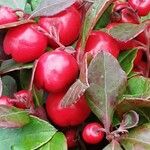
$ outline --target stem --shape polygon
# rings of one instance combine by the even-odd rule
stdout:
[[[56,36],[57,33],[53,33],[56,35],[52,35],[54,34],[48,32],[44,29],[39,26],[38,28],[39,29],[37,30],[41,32],[45,35],[50,39],[54,40],[55,43],[60,47],[65,47],[59,40]],[[52,30],[54,31],[53,27]]]
[[[122,136],[126,135],[128,133],[128,129],[127,131],[126,129],[122,127],[121,129],[121,127],[119,128],[116,130],[115,130],[112,132],[108,134],[107,133],[106,139],[109,141],[115,140],[118,141],[120,140]]]
[[[34,78],[35,72],[37,66],[38,60],[35,60],[32,72],[31,81],[30,80],[29,90],[31,93],[32,90]]]
[[[147,28],[145,31],[145,33],[147,40],[147,49],[146,53],[147,59],[147,66],[146,73],[146,77],[149,77],[150,71],[150,35],[149,35],[150,33]]]
[[[41,106],[40,102],[39,101],[38,97],[36,93],[35,88],[33,88],[33,93],[36,106]]]
[[[77,53],[77,61],[80,66],[80,62],[82,59],[84,54],[84,50],[86,45],[86,43],[90,34],[90,33],[96,24],[98,20],[113,1],[114,0],[106,0],[103,4],[99,3],[96,2],[98,1],[94,1],[94,3],[93,3],[85,14],[85,19],[84,17],[83,25],[81,30],[81,34],[80,34],[78,42],[80,47],[78,48]],[[96,7],[98,4],[99,8],[99,9]]]

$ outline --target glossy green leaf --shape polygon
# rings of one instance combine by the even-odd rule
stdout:
[[[19,74],[21,87],[23,89],[28,89],[30,84],[31,76],[32,72],[31,69],[23,69],[25,70],[20,70],[20,76]]]
[[[64,96],[62,100],[62,104],[61,102],[62,107],[66,107],[72,105],[74,103],[76,103],[80,96],[84,94],[85,90],[89,87],[87,85],[82,82],[78,79],[75,83],[71,85],[71,86],[67,92]]]
[[[141,20],[141,22],[143,22],[147,20],[150,20],[150,13],[146,16],[144,16],[140,18]]]
[[[40,148],[37,150],[67,150],[67,142],[65,137],[63,133],[59,132],[57,132],[49,142],[44,145]]]
[[[108,144],[103,150],[123,150],[120,145],[116,140],[112,140],[114,141],[110,141],[112,142]]]
[[[145,26],[144,22],[143,24],[135,24],[127,23],[123,23],[121,24],[120,24],[109,30],[109,34],[115,38],[121,41],[128,41],[132,39],[142,32],[143,32],[144,28],[145,30]]]
[[[144,124],[136,128],[131,130],[127,137],[126,137],[121,140],[121,144],[122,144],[125,150],[149,150],[150,148],[150,124],[148,123],[146,124]]]
[[[3,86],[2,80],[0,76],[0,98],[2,96]]]
[[[117,60],[110,54],[106,52],[103,51],[97,55],[91,62],[88,69],[88,78],[90,86],[87,90],[86,93],[89,105],[94,114],[102,121],[106,130],[108,131],[111,124],[112,118],[116,104],[118,103],[118,99],[117,99],[124,91],[126,86],[127,78],[125,73],[121,68]]]
[[[0,27],[0,29],[5,29],[14,27],[24,24],[29,23],[33,23],[36,21],[28,19],[25,20],[23,19],[18,21],[5,24],[1,24]]]
[[[63,98],[61,102],[62,107],[66,107],[71,105],[75,103],[76,103],[80,96],[82,96],[85,92],[86,90],[89,86],[87,77],[88,75],[87,76],[88,72],[88,63],[91,59],[90,55],[91,56],[92,55],[86,54],[85,54],[80,67],[80,72],[79,79],[78,79],[72,84]]]
[[[3,74],[17,70],[26,69],[31,69],[33,67],[33,63],[26,64],[16,63],[14,60],[10,59],[8,60],[6,60],[2,62],[0,69],[0,74]]]
[[[75,0],[41,0],[37,7],[35,9],[30,17],[43,16],[52,16],[64,10],[69,7],[74,3],[75,3]]]
[[[3,76],[2,79],[2,95],[9,96],[13,96],[13,95],[17,90],[17,85],[15,80],[13,80],[15,79],[8,75],[5,76]]]
[[[140,98],[149,99],[150,97],[150,79],[148,78],[146,78],[142,76],[136,76],[128,80],[127,92],[126,92],[125,96],[127,97],[131,97]]]
[[[24,10],[25,8],[25,7],[27,0],[0,0],[0,5],[6,6],[14,9],[20,9]]]
[[[33,92],[33,96],[35,101],[35,105],[38,107],[39,106],[43,106],[44,102],[45,104],[44,97],[44,92],[41,88],[40,90],[35,87],[33,87],[32,92]]]
[[[137,54],[137,50],[135,49],[127,51],[125,51],[121,52],[118,58],[118,60],[123,70],[125,71],[127,75],[129,75],[133,68],[134,64],[134,59],[135,59]]]
[[[113,5],[110,5],[105,11],[96,24],[97,25],[93,28],[97,30],[98,29],[106,27],[106,26],[110,21],[110,13],[111,15]]]
[[[131,71],[128,75],[128,77],[129,79],[138,75],[141,75],[137,72],[135,72]]]
[[[28,15],[29,14],[33,11],[32,10],[31,6],[28,2],[25,7],[25,11]]]
[[[36,7],[37,9],[37,7],[39,4],[39,2],[40,4],[42,0],[31,0],[31,4],[33,11]]]
[[[23,110],[18,109],[14,107],[9,107],[4,105],[0,105],[0,127],[9,128],[16,128],[21,127],[25,125],[30,122],[30,118],[27,112]]]
[[[124,114],[123,115],[122,122],[121,123],[121,127],[123,127],[125,129],[129,129],[137,126],[139,122],[139,115],[137,114],[138,113],[132,110],[128,112]]]
[[[12,129],[14,128],[8,129],[4,128],[0,128],[0,135],[1,133],[0,140],[0,149],[3,150],[11,150],[9,149],[18,150],[27,150],[36,149],[47,143],[54,135],[56,133],[56,129],[51,125],[47,122],[35,117],[31,117],[30,119],[30,123],[29,123],[22,128]]]
[[[150,99],[148,100],[140,98],[134,98],[124,97],[124,98],[116,107],[117,114],[121,117],[122,117],[122,115],[126,112],[131,111],[129,110],[134,110],[139,113],[139,114],[143,116],[148,120],[149,120],[150,116],[148,116],[146,115],[150,113],[148,112],[149,113],[145,112],[146,110],[147,112],[147,110],[150,106]]]
[[[142,76],[136,76],[128,80],[128,84],[126,93],[124,94],[122,99],[118,105],[117,104],[117,109],[116,109],[119,116],[120,116],[126,112],[130,110],[134,110],[138,112],[141,115],[148,120],[149,120],[150,116],[146,114],[150,113],[146,110],[150,107],[150,79]]]
[[[102,16],[104,12],[110,5],[113,1],[114,0],[94,0],[94,2],[89,9],[86,14],[85,19],[83,25],[83,27],[81,35],[81,47],[84,48],[89,35],[92,30],[101,16]]]

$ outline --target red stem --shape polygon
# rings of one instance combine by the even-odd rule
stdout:
[[[35,60],[34,65],[32,72],[31,81],[30,82],[29,91],[32,91],[33,84],[35,72],[37,66],[38,60]]]
[[[60,47],[66,47],[61,43],[60,42],[55,36],[54,36],[49,33],[44,29],[39,26],[38,28],[38,32],[39,30],[41,32],[49,38],[55,41],[56,44]]]
[[[148,29],[146,29],[145,34],[147,38],[147,49],[146,53],[147,59],[147,66],[146,73],[146,77],[149,77],[150,73],[150,34],[149,36],[150,32],[149,33]]]

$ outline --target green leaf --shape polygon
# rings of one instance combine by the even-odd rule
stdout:
[[[91,54],[90,56],[87,52],[84,56],[84,59],[83,57],[82,62],[80,68],[80,72],[79,79],[78,79],[72,84],[67,92],[63,98],[61,102],[61,106],[64,107],[70,106],[71,105],[75,103],[79,98],[81,96],[85,93],[86,90],[89,86],[87,77],[88,71],[88,63],[91,59]]]
[[[123,41],[128,41],[134,38],[142,32],[143,32],[145,28],[145,24],[144,23],[142,24],[136,24],[126,23],[122,23],[109,30],[109,34],[118,40]]]
[[[77,101],[81,95],[83,95],[85,91],[88,87],[87,85],[80,81],[82,80],[78,79],[75,83],[71,85],[71,86],[67,92],[64,96],[61,103],[62,107],[66,107],[71,105],[76,102],[77,102]]]
[[[122,116],[122,114],[130,110],[135,110],[137,112],[147,120],[149,121],[150,116],[149,115],[147,110],[150,106],[150,79],[142,76],[136,76],[134,77],[133,77],[128,80],[128,84],[126,93],[123,95],[122,99],[118,105],[117,104],[116,110],[118,115],[121,116]]]
[[[97,25],[93,28],[97,30],[98,29],[106,27],[107,23],[108,24],[110,20],[110,15],[112,11],[113,5],[110,5],[105,11],[96,24]]]
[[[57,132],[49,142],[44,145],[40,148],[37,150],[67,150],[67,142],[65,137],[63,133],[59,132]]]
[[[137,126],[139,122],[139,115],[134,111],[132,110],[128,112],[124,114],[123,113],[123,118],[120,126],[122,127],[120,128],[129,129]]]
[[[20,70],[20,76],[19,74],[21,87],[23,89],[28,89],[30,84],[31,76],[32,72],[31,69],[23,69],[25,70]]]
[[[139,17],[141,18],[141,22],[143,22],[149,20],[150,20],[150,12],[147,16]]]
[[[81,47],[84,48],[86,44],[86,42],[88,38],[90,33],[96,24],[99,19],[103,14],[104,12],[110,5],[113,1],[114,0],[94,0],[94,2],[89,9],[86,14],[85,19],[83,25],[83,27],[81,35]]]
[[[94,114],[102,121],[104,125],[106,130],[108,131],[110,127],[115,106],[116,106],[118,100],[117,99],[124,91],[126,86],[126,82],[127,78],[125,73],[121,68],[117,60],[110,54],[106,52],[103,51],[97,55],[91,62],[88,69],[88,78],[90,86],[87,90],[86,93],[89,105]]]
[[[138,75],[139,75],[139,73],[131,71],[128,75],[128,77],[129,79]]]
[[[38,106],[43,106],[44,102],[44,92],[41,88],[40,90],[38,89],[34,86],[32,90],[34,99],[35,99],[35,104],[38,108]]]
[[[124,97],[122,101],[116,106],[116,111],[118,116],[119,115],[121,118],[123,114],[131,110],[135,110],[138,114],[142,115],[145,119],[149,121],[150,119],[149,112],[145,112],[147,111],[148,108],[149,110],[150,104],[150,98],[149,100],[137,98],[134,98]]]
[[[0,0],[0,5],[7,6],[14,9],[20,9],[24,10],[25,8],[25,7],[27,0]]]
[[[31,4],[33,11],[36,7],[37,9],[37,7],[39,4],[39,2],[40,4],[42,0],[31,0]]]
[[[0,69],[0,74],[3,74],[17,70],[26,69],[31,69],[33,67],[33,63],[24,64],[18,63],[17,64],[14,60],[10,59],[11,60],[6,60],[2,62]]]
[[[30,122],[30,118],[27,112],[23,110],[18,109],[14,107],[9,107],[4,105],[0,105],[0,127],[9,128],[16,128],[21,127],[25,125]]]
[[[39,4],[35,9],[31,15],[30,18],[40,16],[51,16],[55,15],[60,12],[71,6],[71,5],[75,3],[75,0],[41,0]]]
[[[149,99],[150,97],[150,79],[148,78],[146,78],[142,76],[136,76],[128,80],[127,92],[126,92],[125,96],[138,98]]]
[[[28,2],[25,7],[25,11],[27,14],[31,14],[32,13],[32,9],[30,4]]]
[[[2,90],[2,95],[8,96],[12,97],[10,96],[14,96],[13,95],[17,90],[17,86],[16,82],[11,76],[7,75],[5,76],[3,76],[2,79],[2,87],[3,85]]]
[[[3,87],[2,83],[3,85],[1,77],[0,78],[0,98],[2,95]]]
[[[116,140],[112,140],[114,141],[110,141],[112,142],[108,144],[103,150],[123,150],[120,145]]]
[[[0,25],[0,29],[3,29],[15,27],[23,24],[30,23],[35,23],[35,21],[33,20],[27,19],[25,20],[24,19],[14,22]]]
[[[118,60],[122,68],[126,73],[128,76],[130,74],[133,68],[134,64],[134,60],[136,57],[137,53],[137,49],[132,49],[134,50],[125,51],[121,52],[118,58]]]
[[[146,124],[144,124],[136,128],[131,130],[127,137],[123,138],[121,141],[121,143],[125,149],[126,150],[149,150],[150,148],[150,124],[148,123]]]
[[[0,128],[0,134],[1,132],[0,141],[0,149],[3,150],[11,150],[9,149],[18,150],[27,150],[36,149],[47,143],[53,136],[56,132],[56,129],[51,125],[47,122],[35,117],[31,117],[30,119],[30,123],[29,123],[22,128],[12,129],[14,128],[8,129],[4,128]]]

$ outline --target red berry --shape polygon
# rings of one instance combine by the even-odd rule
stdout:
[[[67,141],[68,148],[72,148],[76,146],[77,145],[76,138],[76,131],[72,129],[71,129],[69,130],[65,133],[65,134]]]
[[[10,8],[8,7],[1,6],[0,9],[0,25],[9,23],[14,22],[18,20],[18,18],[14,11]]]
[[[73,6],[72,6],[54,16],[48,17],[41,17],[39,20],[39,25],[49,32],[50,34],[51,32],[53,27],[55,28],[57,35],[58,33],[58,39],[59,37],[60,43],[61,43],[66,46],[69,45],[74,42],[77,38],[78,37],[81,25],[81,15],[79,11]],[[52,48],[54,48],[58,47],[56,43],[55,43],[53,39],[51,39],[50,38],[49,43]]]
[[[134,61],[134,65],[137,66],[138,66],[141,61],[142,61],[143,52],[140,48],[137,53],[137,55]]]
[[[80,124],[89,116],[90,112],[90,110],[88,106],[84,96],[80,97],[77,103],[73,104],[70,106],[63,108],[62,108],[60,104],[62,99],[65,94],[65,92],[61,92],[63,93],[50,94],[47,99],[46,104],[46,108],[48,116],[56,125],[63,127],[71,126],[75,126]]]
[[[111,37],[111,36],[104,32],[100,31],[93,31],[90,35],[88,39],[86,44],[85,51],[88,52],[90,51],[93,55],[95,55],[99,52],[103,50],[108,52],[111,53],[114,57],[118,57],[119,51],[120,51],[119,48],[117,41]]]
[[[137,47],[140,46],[138,42],[139,41],[137,41],[134,39],[130,40],[126,42],[120,41],[119,40],[117,41],[120,48],[120,50],[124,51],[125,50],[129,50]],[[137,55],[134,61],[134,65],[138,65],[139,63],[140,62],[141,62],[142,57],[143,53],[141,49],[139,49],[137,53]],[[118,25],[120,23],[112,23],[108,24],[106,28],[109,30]]]
[[[120,50],[126,50],[131,49],[135,47],[140,46],[138,42],[134,39],[127,41],[120,41],[116,39],[120,48]],[[109,30],[108,31],[112,29],[118,25],[122,23],[118,23],[112,22],[114,23],[110,23],[105,27]]]
[[[142,61],[140,61],[138,65],[134,66],[133,71],[138,73],[142,75],[142,76],[146,74],[147,66],[146,62]]]
[[[121,18],[120,23],[129,23],[138,24],[139,22],[139,17],[136,13],[136,12],[131,9],[124,9],[122,10],[121,11]]]
[[[6,96],[1,96],[0,99],[0,105],[12,106],[13,105],[10,101],[10,98]]]
[[[37,24],[26,24],[15,27],[9,30],[5,37],[3,47],[4,45],[4,50],[6,54],[11,54],[13,59],[18,62],[24,63],[32,61],[36,59],[41,55],[43,54],[47,46],[47,37],[37,30],[38,26]]]
[[[120,46],[120,48],[122,51],[127,50],[133,49],[139,46],[140,46],[138,42],[134,39],[131,40],[126,42],[118,41],[118,42]],[[137,55],[134,61],[134,65],[138,65],[142,58],[143,52],[141,49],[138,49]]]
[[[114,28],[115,27],[121,23],[113,22],[111,23],[110,23],[105,27],[109,30],[110,30]]]
[[[93,122],[95,123],[90,123],[86,125],[82,132],[82,137],[85,142],[89,144],[97,144],[102,141],[102,140],[104,136],[104,132],[100,130],[103,128],[99,123]]]
[[[116,1],[114,4],[113,12],[114,11],[118,11],[118,12],[122,10],[122,9],[129,8],[130,8],[130,4],[129,6],[128,2],[124,2]]]
[[[64,90],[65,89],[66,89],[74,82],[78,75],[78,71],[79,71],[78,65],[75,59],[72,55],[67,53],[67,52],[59,50],[55,50],[55,51],[45,53],[39,58],[39,62],[38,62],[35,74],[35,83],[38,88],[42,88],[50,92],[59,92]]]
[[[133,39],[131,40],[124,42],[126,41],[119,41],[120,48],[122,51],[131,49],[135,48],[139,46],[139,42],[138,44],[137,41]]]
[[[136,38],[137,40],[145,44],[149,44],[148,41],[149,36],[148,38],[146,35],[144,30],[143,32],[139,34]],[[147,26],[145,30],[149,33],[150,33],[150,20],[148,20],[149,24]]]
[[[30,91],[26,90],[22,90],[14,94],[15,100],[14,101],[14,105],[19,108],[24,109],[31,108],[29,107],[33,106],[33,104],[32,95]]]
[[[139,16],[144,16],[148,15],[149,12],[150,14],[150,0],[128,0],[128,2],[137,12]]]
[[[136,24],[140,23],[140,19],[136,12],[128,3],[129,2],[115,2],[115,4],[111,18],[112,23],[113,22],[124,23],[132,23]]]

